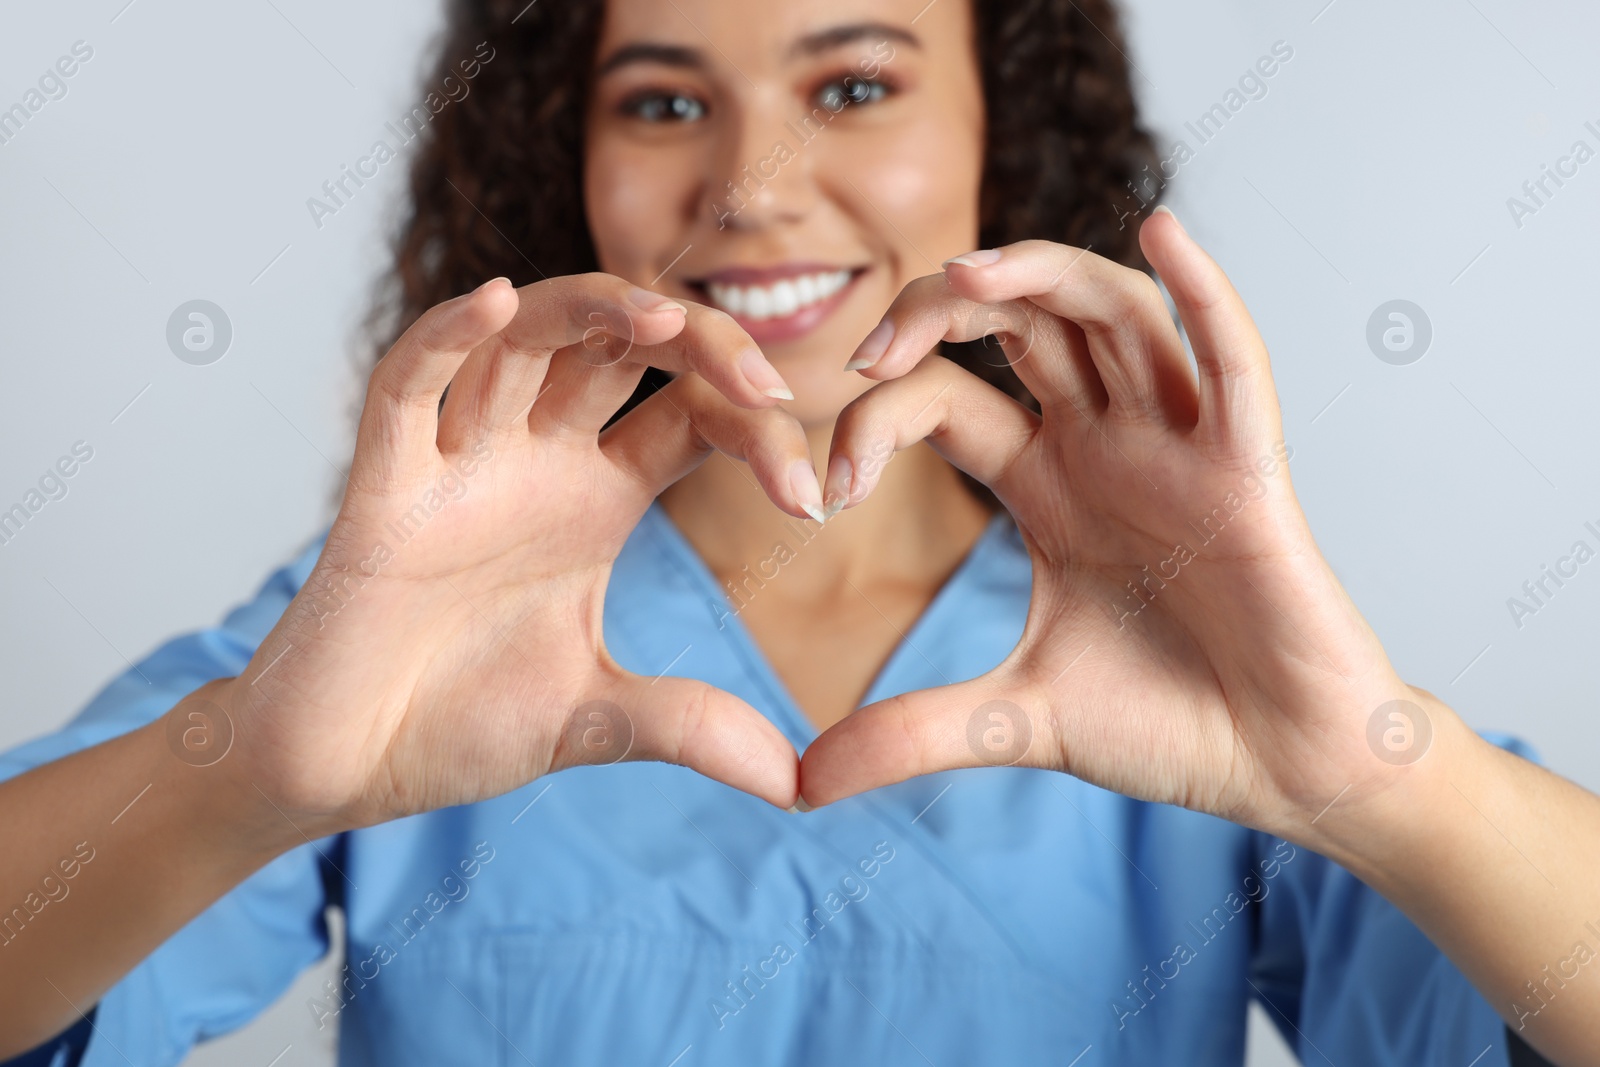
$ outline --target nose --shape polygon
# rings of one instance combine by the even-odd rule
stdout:
[[[818,194],[806,148],[795,129],[790,108],[777,99],[752,99],[730,106],[713,155],[715,162],[709,174],[706,201],[713,224],[719,229],[754,230],[799,221],[808,215],[817,202]]]

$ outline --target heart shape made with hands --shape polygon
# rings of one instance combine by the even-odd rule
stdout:
[[[1376,783],[1389,765],[1373,760],[1365,728],[1374,708],[1414,697],[1319,553],[1290,484],[1290,457],[1264,343],[1230,281],[1169,212],[1160,211],[1141,227],[1141,247],[1170,292],[1194,350],[1193,367],[1160,290],[1150,276],[1075,248],[1035,240],[957,258],[906,288],[850,365],[881,383],[851,404],[837,422],[824,494],[831,508],[854,506],[870,493],[882,466],[862,459],[923,441],[992,489],[1016,521],[1033,562],[1034,584],[1024,634],[1002,663],[980,678],[894,697],[862,708],[823,732],[802,756],[801,795],[812,807],[919,774],[963,767],[1014,765],[1060,770],[1135,798],[1177,804],[1264,828],[1315,811],[1344,786]],[[1009,360],[1040,406],[1039,415],[932,351],[939,341],[966,341],[997,331]]]
[[[674,761],[780,806],[819,805],[916,775],[967,766],[1014,765],[1060,770],[1132,797],[1183,805],[1267,830],[1315,811],[1341,790],[1381,787],[1395,766],[1367,742],[1373,709],[1430,698],[1403,684],[1317,549],[1294,494],[1265,345],[1229,280],[1168,212],[1141,226],[1140,246],[1170,292],[1193,348],[1194,365],[1153,278],[1083,250],[1035,240],[959,257],[905,288],[850,362],[876,384],[839,414],[821,487],[799,422],[774,403],[788,394],[781,377],[729,315],[675,302],[604,274],[551,278],[518,290],[500,278],[424,313],[373,368],[343,503],[312,574],[244,671],[213,697],[239,731],[230,760],[297,825],[332,832],[498,795],[565,767],[629,759]],[[823,732],[800,757],[772,722],[738,697],[694,679],[633,675],[608,655],[602,636],[605,593],[620,547],[659,494],[717,450],[745,463],[770,500],[795,517],[858,505],[875,487],[884,456],[922,440],[990,488],[1019,525],[1035,575],[1024,634],[1002,663],[980,678],[866,705]],[[999,331],[1007,359],[1040,405],[1037,413],[931,351]],[[648,364],[676,377],[617,419]]]

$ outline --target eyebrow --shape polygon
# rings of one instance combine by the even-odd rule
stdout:
[[[921,41],[908,30],[888,24],[876,22],[863,22],[837,26],[814,32],[801,38],[791,46],[788,52],[789,58],[819,54],[859,40],[884,38],[901,42],[920,50]]]
[[[921,41],[909,30],[883,23],[863,22],[831,27],[805,35],[791,45],[787,52],[789,59],[813,56],[865,39],[887,39],[897,41],[921,50]],[[625,65],[636,63],[652,63],[672,67],[692,69],[705,67],[705,54],[697,48],[654,42],[636,42],[619,47],[597,67],[596,76],[602,76]]]
[[[634,63],[653,63],[673,67],[696,68],[704,65],[703,54],[696,48],[650,42],[639,42],[620,47],[597,68],[596,75],[602,76],[620,67]]]

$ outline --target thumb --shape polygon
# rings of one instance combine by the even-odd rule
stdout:
[[[691,679],[664,677],[654,679],[632,676],[612,689],[612,699],[592,700],[577,706],[569,717],[554,762],[557,767],[654,760],[678,764],[788,810],[798,798],[798,760],[794,747],[774,725],[747,703],[722,690]]]
[[[1028,710],[1032,703],[1021,693],[996,684],[994,679],[986,676],[971,681],[904,694],[863,707],[827,730],[808,747],[801,761],[801,796],[810,806],[819,806],[877,787],[892,784],[919,775],[964,767],[1038,765],[1044,746],[1036,734],[1044,709]]]

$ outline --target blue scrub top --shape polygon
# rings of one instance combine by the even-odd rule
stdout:
[[[1408,1067],[1507,1064],[1507,1031],[1494,1009],[1404,915],[1340,867],[1311,851],[1204,814],[1127,798],[1059,773],[1007,767],[933,774],[804,814],[788,813],[682,768],[653,762],[570,769],[496,798],[326,838],[279,856],[185,926],[100,998],[91,1021],[40,1050],[38,1063],[176,1064],[193,1044],[246,1024],[331,947],[323,908],[334,903],[346,913],[343,984],[304,1009],[338,1029],[341,1065],[527,1064],[784,1065],[1139,1064],[1238,1065],[1243,1059],[1248,1001],[1258,999],[1305,1063]],[[615,659],[634,672],[696,677],[748,700],[802,749],[817,735],[739,621],[718,582],[658,504],[650,508],[618,559],[605,604],[605,639]],[[0,779],[151,721],[207,680],[239,674],[310,572],[323,544],[321,537],[217,627],[173,639],[110,684],[66,728],[0,756]],[[999,663],[1021,635],[1030,596],[1031,564],[1014,524],[999,514],[875,679],[866,700],[977,676]],[[1489,739],[1532,758],[1517,740]]]

